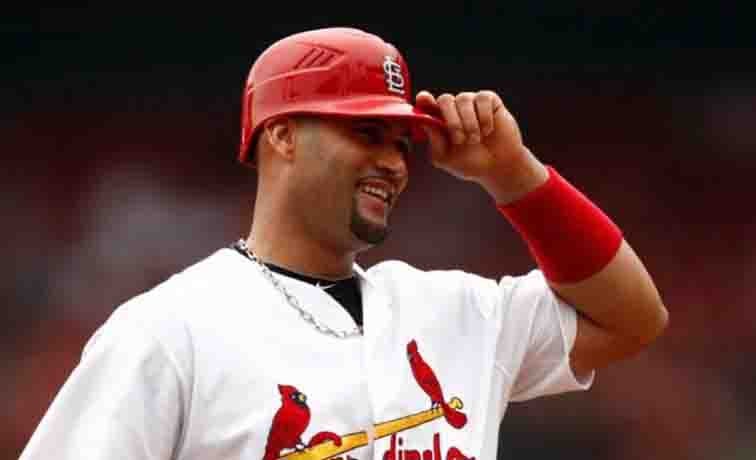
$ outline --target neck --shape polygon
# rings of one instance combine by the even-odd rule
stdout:
[[[355,262],[356,252],[335,247],[326,242],[287,228],[282,222],[278,223],[267,219],[261,219],[255,218],[247,243],[248,247],[255,253],[260,260],[306,276],[336,281],[353,276],[353,266]]]

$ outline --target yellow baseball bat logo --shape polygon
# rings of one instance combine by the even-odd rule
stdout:
[[[367,445],[369,441],[368,433],[363,431],[342,435],[342,446],[337,446],[330,440],[306,449],[281,456],[278,460],[325,460]],[[375,439],[380,439],[424,424],[445,416],[441,406],[377,424],[374,427]],[[449,401],[448,405],[455,410],[463,409],[463,403],[460,398],[454,397]]]

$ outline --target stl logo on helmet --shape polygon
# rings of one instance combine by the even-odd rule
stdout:
[[[402,95],[406,92],[404,90],[405,82],[402,73],[401,65],[391,56],[385,56],[383,67],[388,91]]]

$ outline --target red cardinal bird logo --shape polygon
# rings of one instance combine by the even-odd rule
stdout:
[[[453,427],[458,429],[464,426],[467,422],[467,418],[465,414],[449,406],[445,400],[441,386],[434,372],[419,353],[416,341],[412,340],[407,345],[407,353],[412,372],[415,379],[421,388],[431,398],[431,407],[441,406],[446,420]]]
[[[306,402],[306,395],[293,386],[287,385],[277,385],[281,396],[282,404],[274,416],[271,429],[269,432],[263,460],[276,460],[280,455],[281,450],[294,448],[301,451],[305,446],[301,438],[310,421],[310,410]]]

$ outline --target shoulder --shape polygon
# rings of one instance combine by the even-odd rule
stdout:
[[[384,285],[400,289],[421,289],[438,293],[460,292],[480,304],[493,305],[507,309],[527,309],[543,301],[552,302],[554,295],[542,273],[538,268],[519,274],[505,274],[495,278],[460,269],[422,269],[400,260],[391,260],[381,261],[365,271],[370,278]]]
[[[407,282],[425,281],[437,283],[442,282],[461,283],[475,287],[483,287],[487,288],[495,285],[507,295],[520,295],[537,296],[551,291],[540,269],[534,269],[522,274],[503,274],[497,278],[484,276],[480,274],[460,269],[425,269],[414,266],[404,261],[393,259],[389,259],[378,263],[366,270],[366,274],[373,279],[389,280],[402,283]]]
[[[504,302],[514,307],[521,305],[530,306],[538,303],[544,300],[551,301],[554,299],[555,295],[546,280],[542,272],[538,269],[534,269],[524,274],[515,276],[509,275],[503,277],[498,281],[504,297]]]
[[[142,338],[149,338],[157,344],[168,349],[179,350],[186,348],[191,341],[191,324],[202,321],[201,316],[212,311],[211,306],[217,306],[220,299],[218,293],[224,292],[225,286],[233,284],[238,260],[230,250],[221,249],[176,273],[153,287],[136,295],[115,307],[110,315],[92,336],[91,342],[98,340],[102,335],[126,341],[131,337]]]
[[[379,279],[390,280],[396,282],[407,282],[409,283],[421,281],[432,282],[436,283],[443,282],[462,283],[472,281],[480,282],[491,281],[476,274],[459,269],[425,269],[414,266],[404,261],[394,259],[390,259],[378,263],[371,267],[366,271],[368,276]]]
[[[207,292],[228,283],[234,272],[234,265],[239,262],[226,249],[221,249],[173,274],[164,280],[148,289],[139,293],[117,307],[121,310],[131,310],[146,315],[155,315],[167,310],[177,309],[176,301],[190,301],[200,298]]]
[[[406,293],[411,292],[424,299],[437,305],[449,303],[463,305],[478,305],[487,316],[491,311],[501,300],[501,292],[496,279],[486,277],[476,273],[457,268],[422,269],[400,260],[386,260],[375,265],[367,271],[369,278],[392,291]]]
[[[427,269],[416,266],[404,261],[396,259],[388,259],[377,263],[366,270],[368,274],[379,276],[412,276],[424,278],[436,278],[440,277],[453,278],[465,278],[471,276],[476,277],[479,275],[456,268],[445,268]]]
[[[135,296],[126,303],[130,305],[141,305],[148,304],[162,309],[170,308],[171,302],[178,299],[193,303],[207,295],[217,296],[218,292],[245,279],[241,272],[247,267],[246,261],[234,251],[230,249],[223,248],[173,274],[168,278],[146,291]]]

